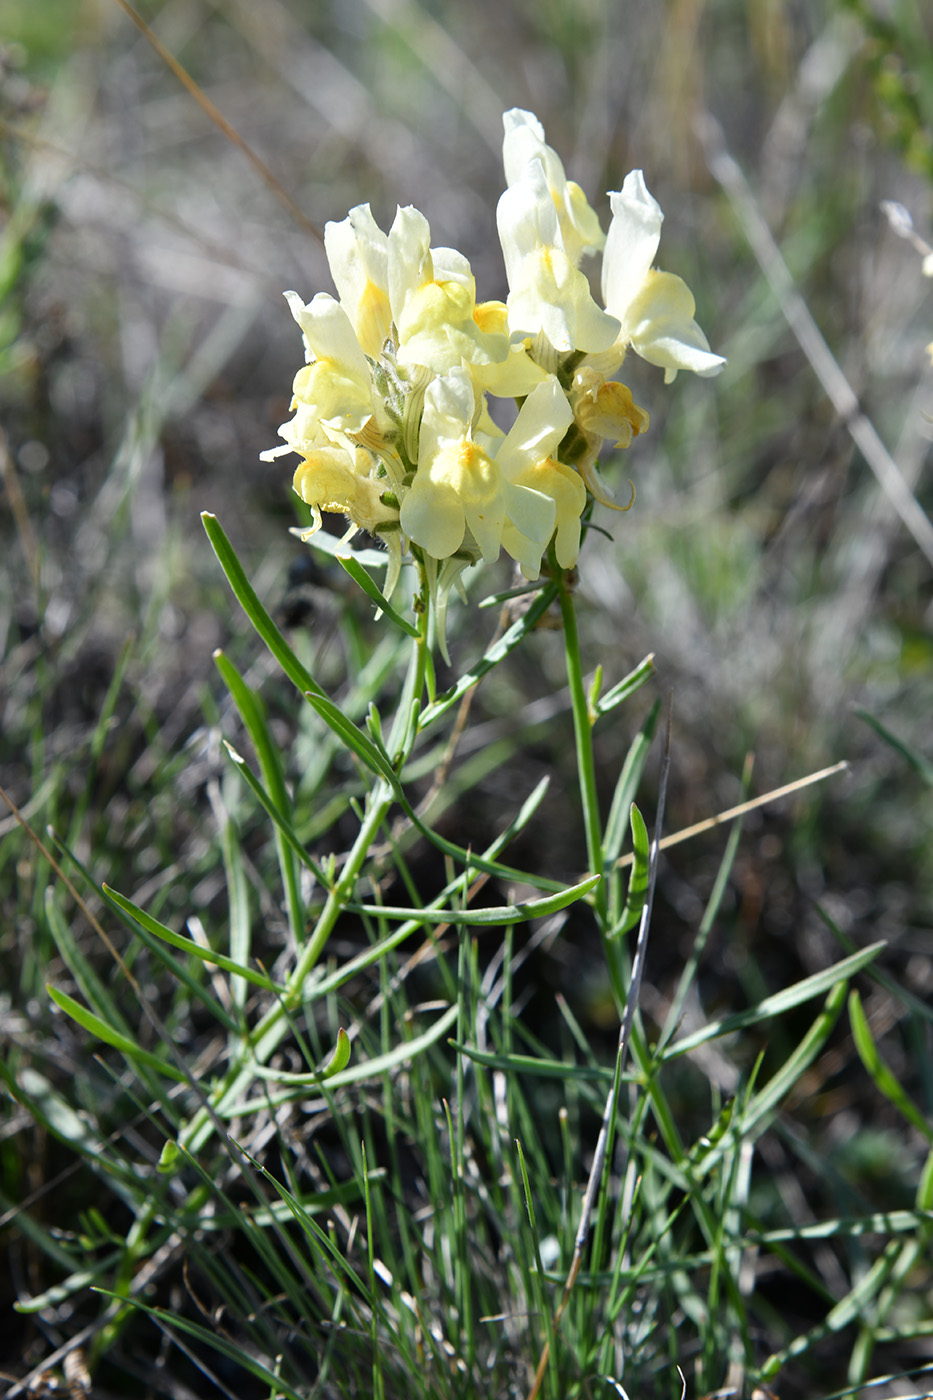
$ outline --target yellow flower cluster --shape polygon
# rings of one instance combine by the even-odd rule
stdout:
[[[302,458],[293,482],[320,527],[320,511],[333,511],[385,542],[390,554],[386,593],[391,594],[407,549],[419,558],[433,587],[445,593],[466,565],[507,552],[533,580],[552,541],[560,568],[576,562],[587,492],[611,505],[594,465],[604,440],[625,447],[649,422],[626,386],[613,380],[629,346],[672,379],[680,368],[713,375],[723,366],[694,320],[694,298],[679,277],[652,269],[663,215],[636,170],[610,198],[612,218],[607,236],[579,186],[568,180],[535,115],[515,108],[504,115],[505,189],[496,214],[509,285],[508,302],[477,302],[469,261],[454,248],[431,248],[428,220],[414,207],[400,208],[387,235],[377,226],[368,204],[355,207],[344,221],[326,225],[325,246],[338,298],[320,292],[306,305],[294,291],[285,294],[303,335],[307,362],[294,379],[293,417],[279,430],[285,444],[262,455],[267,459],[292,451]],[[515,398],[521,406],[508,433],[499,428],[488,411],[489,396]],[[602,308],[596,303],[579,262],[602,249]]]

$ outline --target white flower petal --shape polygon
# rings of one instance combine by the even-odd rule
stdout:
[[[689,370],[708,378],[720,372],[725,362],[724,358],[711,352],[707,338],[694,319],[695,301],[687,285],[674,274],[652,271],[645,280],[641,290],[631,304],[624,329],[633,347],[642,358],[665,369],[667,382],[671,381],[680,369]]]
[[[390,319],[387,282],[388,238],[376,223],[368,203],[351,209],[346,219],[340,222],[328,222],[325,226],[325,248],[334,282],[341,302],[350,317],[364,351],[373,357],[378,356],[389,330]]]
[[[641,170],[634,170],[626,177],[621,191],[610,193],[612,219],[607,237],[602,272],[602,292],[605,307],[624,324],[628,308],[652,265],[659,244],[663,214],[657,202],[648,192]]]
[[[297,293],[289,291],[284,294],[294,318],[301,328],[306,345],[314,360],[326,359],[348,368],[364,379],[368,379],[368,365],[349,317],[340,303],[327,293],[319,293],[306,305]]]

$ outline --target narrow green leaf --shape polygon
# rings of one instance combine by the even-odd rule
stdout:
[[[933,1211],[933,1149],[927,1156],[921,1173],[916,1196],[916,1209],[929,1214]]]
[[[65,993],[47,983],[47,991],[54,1002],[80,1026],[94,1036],[121,1052],[131,1063],[143,1065],[179,1082],[188,1082],[188,1076],[167,1061],[137,1045],[132,1039],[119,1033]]]
[[[325,555],[330,559],[337,560],[348,553],[346,539],[333,535],[324,529],[308,534],[305,530],[294,528],[290,532],[297,537],[312,550]],[[382,549],[354,549],[351,556],[366,568],[386,568],[390,560],[389,551]]]
[[[192,977],[186,966],[172,956],[158,939],[154,939],[140,921],[130,925],[134,933],[159,957],[175,979],[187,987],[195,999],[203,1003],[214,1019],[229,1030],[236,1029],[236,1023],[203,984]],[[75,854],[53,831],[49,836],[81,873],[89,888],[106,901],[125,922],[125,913],[106,886],[99,885]],[[74,974],[79,987],[89,1005],[103,1015],[103,1019],[125,1033],[129,1033],[130,1027],[120,1017],[115,1007],[97,999],[90,993],[89,986],[78,974],[77,967],[68,962],[63,945],[62,954]],[[65,937],[71,938],[69,929]]]
[[[858,992],[854,988],[849,997],[849,1016],[855,1045],[862,1062],[879,1091],[893,1104],[906,1119],[914,1125],[929,1142],[933,1145],[933,1126],[909,1098],[904,1089],[879,1054]]]
[[[130,900],[105,884],[102,888],[108,900],[120,911],[156,937],[204,963],[217,966],[279,996],[284,995],[286,989],[264,974],[211,949],[205,948],[185,936],[175,932],[155,919]]]
[[[309,702],[345,746],[354,753],[371,772],[382,777],[399,800],[404,801],[404,797],[398,777],[388,760],[370,739],[347,718],[336,704],[323,694],[308,692],[307,697]]]
[[[440,851],[456,860],[467,870],[481,871],[493,875],[507,883],[523,883],[559,894],[564,888],[559,881],[528,871],[520,871],[491,858],[489,851],[482,855],[478,855],[446,839],[426,824],[405,800],[402,804],[406,814],[426,839]],[[515,829],[514,824],[493,845],[489,850],[497,852],[503,848],[506,836]]]
[[[396,610],[389,602],[372,578],[362,566],[356,556],[337,552],[334,556],[347,573],[362,590],[377,606],[380,612],[411,637],[417,639],[420,635],[417,627]]]
[[[186,1334],[243,1368],[269,1389],[269,1393],[284,1397],[284,1400],[303,1400],[302,1393],[289,1386],[281,1375],[272,1372],[246,1350],[227,1338],[224,1333],[216,1328],[206,1328],[181,1315],[143,1303],[138,1296],[128,1297],[98,1287],[96,1292],[117,1302],[122,1306],[130,1306],[147,1314],[157,1321],[161,1330],[169,1337],[176,1331]]]
[[[616,784],[603,841],[604,868],[611,868],[618,859],[629,828],[630,810],[638,788],[661,710],[661,701],[657,700],[640,730],[635,736],[630,746]]]
[[[320,1076],[322,1080],[330,1079],[345,1069],[349,1063],[351,1052],[351,1043],[349,1037],[341,1026],[338,1030],[336,1045],[330,1059],[320,1072]]]
[[[332,1073],[327,1077],[328,1089],[335,1089],[377,1077],[412,1060],[440,1039],[455,1021],[459,1008],[455,1005],[450,1007],[421,1035],[402,1042],[387,1053]],[[300,1089],[319,1085],[322,1081],[321,1073],[303,1074],[278,1071],[253,1062],[251,1068],[257,1077],[280,1084],[284,1087]],[[271,1098],[264,1096],[255,1100],[222,1107],[223,1117],[235,1117],[263,1110],[269,1106]]]
[[[715,880],[689,956],[682,969],[675,992],[670,1001],[667,1012],[657,1043],[659,1049],[667,1045],[675,1033],[680,1022],[684,1006],[696,979],[697,971],[726,890],[742,832],[742,819],[738,818],[732,822]],[[742,796],[746,798],[751,778],[752,766],[750,757],[746,760],[742,782]]]
[[[933,1224],[933,1208],[915,1210],[895,1210],[854,1217],[838,1217],[822,1221],[765,1231],[748,1228],[743,1232],[747,1242],[767,1246],[778,1243],[835,1238],[858,1238],[871,1235],[883,1236],[914,1231],[919,1227]]]
[[[255,748],[266,788],[272,801],[287,822],[291,818],[292,807],[277,746],[272,739],[265,717],[265,708],[260,696],[249,687],[234,665],[220,649],[214,652],[215,663],[234,700]],[[286,896],[290,931],[294,940],[300,943],[304,922],[304,911],[293,851],[276,826],[275,839],[278,861]],[[242,963],[248,950],[249,932],[248,911],[242,907],[246,897],[245,880],[240,882],[240,888],[231,887],[231,955]],[[238,849],[228,822],[222,833],[228,882],[237,878]]]
[[[768,1358],[762,1369],[762,1377],[769,1378],[775,1376],[790,1360],[807,1352],[825,1338],[847,1326],[859,1317],[881,1290],[895,1266],[901,1246],[899,1242],[892,1240],[884,1252],[862,1276],[848,1294],[837,1303],[822,1322],[808,1332],[800,1334],[784,1349]]]
[[[80,993],[93,1011],[120,1033],[129,1036],[130,1026],[123,1016],[109,988],[103,983],[82,951],[60,906],[57,889],[50,887],[45,892],[45,912],[48,925],[62,959],[74,977]]]
[[[853,713],[866,723],[887,743],[906,760],[909,765],[923,780],[928,785],[933,786],[933,764],[923,755],[897,736],[872,714],[858,707]]]
[[[484,597],[476,606],[480,609],[486,609],[503,606],[507,602],[519,597],[524,597],[540,591],[546,584],[546,579],[539,579],[538,581],[526,583],[517,587]]]
[[[711,1040],[734,1032],[781,1014],[825,993],[835,985],[846,981],[876,958],[887,945],[881,940],[861,950],[857,953],[767,998],[748,1010],[713,1022],[671,1044],[661,1058],[665,1060],[684,1054]]]
[[[542,589],[540,594],[525,613],[489,648],[480,661],[461,676],[454,687],[438,698],[434,704],[426,707],[421,716],[421,730],[433,723],[459,702],[464,694],[507,656],[535,627],[557,596],[557,583],[551,582]]]
[[[648,892],[649,876],[650,841],[646,825],[637,806],[633,802],[630,811],[634,860],[629,879],[627,898],[619,921],[608,933],[608,938],[619,938],[639,923]]]
[[[841,1013],[844,1004],[847,982],[839,981],[833,986],[825,1000],[824,1007],[793,1052],[765,1086],[749,1098],[736,1118],[735,1137],[747,1136],[769,1115],[773,1112],[794,1086],[825,1045]],[[704,1170],[722,1153],[715,1147],[703,1163]]]
[[[240,775],[272,820],[282,836],[305,866],[315,877],[322,886],[326,888],[327,882],[323,871],[319,864],[310,856],[290,822],[283,815],[249,767],[244,757],[236,751],[228,741],[224,740],[224,746],[231,760],[235,764]]]
[[[202,512],[201,519],[213,549],[233,591],[254,628],[283,670],[300,692],[324,695],[322,690],[296,656],[264,607],[250,584],[231,544],[215,516],[209,512]]]
[[[509,1073],[521,1073],[544,1078],[565,1079],[574,1081],[593,1080],[609,1084],[614,1080],[614,1070],[598,1066],[586,1066],[524,1055],[487,1052],[451,1039],[450,1046],[476,1063],[488,1068],[502,1070]],[[622,1074],[623,1081],[634,1081],[639,1076]]]
[[[586,896],[600,882],[600,875],[589,875],[583,880],[558,892],[536,900],[523,901],[514,904],[478,910],[462,909],[415,909],[404,907],[347,903],[345,907],[347,911],[381,918],[409,920],[414,924],[438,924],[447,923],[456,925],[491,926],[506,924],[547,916]]]
[[[174,1174],[176,1166],[181,1155],[181,1150],[174,1139],[167,1139],[163,1144],[157,1168],[160,1173],[167,1174]]]
[[[86,1294],[88,1289],[94,1287],[97,1280],[108,1277],[120,1258],[120,1253],[113,1253],[95,1261],[93,1268],[78,1270],[62,1281],[38,1294],[19,1299],[12,1305],[16,1314],[34,1315],[44,1312],[50,1308],[59,1308],[77,1294]],[[17,1226],[27,1234],[33,1233],[24,1227],[22,1215]]]
[[[597,699],[594,696],[593,712],[595,717],[601,717],[624,702],[647,682],[654,673],[654,656],[650,653],[635,669],[609,689],[604,695]]]

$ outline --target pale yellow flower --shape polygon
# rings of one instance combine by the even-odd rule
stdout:
[[[455,370],[435,380],[426,392],[417,472],[400,510],[401,529],[434,559],[444,559],[462,550],[494,560],[503,544],[533,578],[538,574],[542,554],[556,529],[558,498],[564,514],[560,522],[566,539],[567,494],[563,482],[535,469],[554,454],[572,419],[570,407],[555,380],[539,386],[526,400],[508,434],[496,436],[488,419],[479,416],[472,383],[465,370]]]
[[[625,178],[622,191],[609,194],[613,216],[607,238],[602,271],[602,293],[607,310],[620,321],[619,350],[630,344],[642,358],[665,369],[665,382],[671,382],[681,368],[691,370],[704,377],[718,374],[726,361],[711,351],[706,337],[694,319],[695,301],[687,286],[679,277],[651,268],[659,243],[663,214],[656,200],[648,192],[641,170],[634,170]]]
[[[293,482],[294,490],[311,509],[313,521],[311,533],[321,528],[321,511],[341,513],[351,522],[351,533],[360,528],[383,540],[389,551],[389,565],[385,588],[386,596],[391,596],[401,568],[401,544],[398,527],[398,511],[389,482],[375,456],[361,447],[350,452],[340,447],[328,446],[310,451],[295,471]]]
[[[542,334],[556,351],[567,354],[573,351],[596,352],[609,349],[619,336],[619,320],[600,309],[590,293],[589,283],[565,249],[556,210],[542,161],[536,158],[527,164],[519,181],[504,192],[497,206],[497,221],[509,285],[508,312],[513,341]]]
[[[295,320],[301,327],[310,363],[298,371],[293,385],[295,418],[279,430],[285,440],[299,452],[317,445],[322,438],[349,449],[354,447],[351,437],[361,432],[373,416],[374,408],[369,364],[360,346],[347,313],[330,294],[319,293],[306,306],[296,292],[286,292],[286,297]]]

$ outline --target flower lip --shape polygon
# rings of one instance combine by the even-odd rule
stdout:
[[[706,377],[718,374],[727,361],[711,351],[708,340],[694,318],[695,300],[685,282],[675,275],[651,267],[659,245],[663,215],[659,205],[648,190],[641,170],[633,170],[625,179],[622,190],[609,193],[612,212],[602,271],[602,290],[606,307],[621,323],[620,340],[646,360],[665,369],[665,381],[669,383],[682,368]]]

